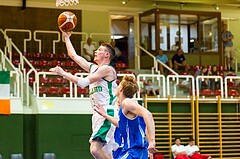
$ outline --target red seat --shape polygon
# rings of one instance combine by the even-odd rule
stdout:
[[[238,85],[233,81],[228,81],[227,83],[228,87],[236,87]]]
[[[33,54],[31,54],[28,52],[24,52],[23,55],[24,56],[28,59],[32,58],[33,56]]]
[[[153,155],[153,159],[164,159],[164,155],[160,153],[156,153]]]
[[[193,93],[191,89],[189,93],[191,95],[193,95]],[[197,92],[195,89],[195,94],[196,96]]]
[[[31,85],[35,82],[35,78],[30,76],[29,79],[29,84],[31,84]]]
[[[29,60],[29,62],[33,65],[31,66],[35,67],[39,65],[39,61],[33,60]],[[25,62],[25,66],[28,66],[27,62],[26,64]]]
[[[77,67],[78,65],[73,61],[67,61],[66,63],[65,61],[65,66],[68,67]]]
[[[225,77],[224,73],[220,73],[219,76],[221,76],[223,79]]]
[[[55,67],[55,66],[59,66],[64,67],[65,65],[65,63],[61,61],[55,60],[53,61],[52,61],[51,65]]]
[[[125,74],[134,74],[134,72],[132,71],[124,71]]]
[[[42,86],[40,86],[39,89],[39,94],[46,94],[47,92],[47,88]]]
[[[39,80],[41,84],[51,84],[52,82],[52,80],[48,77],[44,77],[46,78],[43,77],[41,78],[39,79],[41,80]]]
[[[67,54],[65,53],[60,53],[58,56],[58,60],[63,60],[63,61],[69,58]]]
[[[33,53],[33,58],[39,60],[42,58],[43,54],[38,52],[37,53]]]
[[[52,60],[57,58],[57,55],[53,53],[46,53],[44,56],[44,58],[48,60]]]
[[[214,95],[213,91],[209,89],[204,89],[203,91],[202,89],[201,95],[204,96],[210,96]]]
[[[217,89],[217,91],[216,89],[214,94],[217,96],[221,95],[221,89]]]
[[[231,73],[227,74],[227,76],[236,76],[236,74],[234,73]]]
[[[70,94],[70,87],[62,87],[61,92],[63,94]]]
[[[38,72],[42,72],[42,69],[40,68],[36,68],[37,73]]]
[[[180,75],[188,75],[188,73],[186,72],[181,72]]]
[[[65,79],[64,79],[61,77],[56,76],[52,81],[53,84],[65,84],[66,83]]]
[[[84,88],[78,87],[77,90],[77,94],[82,94],[87,95],[89,91],[88,92],[88,88]]]
[[[20,56],[20,54],[16,52],[13,52],[12,55],[13,58],[19,58]]]
[[[58,95],[60,93],[60,89],[57,87],[53,87],[53,86],[49,88],[47,92],[52,95]]]
[[[77,73],[81,73],[81,70],[75,69],[70,72],[73,74],[73,75]]]
[[[39,61],[38,65],[41,67],[47,67],[51,66],[50,62],[45,60],[40,60],[42,61]]]
[[[237,90],[233,89],[229,89],[228,92],[228,96],[239,96],[239,92]]]

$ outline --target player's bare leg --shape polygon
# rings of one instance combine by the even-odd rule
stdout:
[[[92,155],[95,159],[112,159],[111,157],[102,150],[103,146],[103,143],[99,141],[92,140],[91,142],[90,151]]]

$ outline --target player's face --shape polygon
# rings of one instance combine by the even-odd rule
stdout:
[[[190,146],[191,144],[191,146],[195,144],[195,142],[194,141],[190,141],[189,144]]]
[[[117,88],[116,91],[115,95],[118,96],[119,96],[122,89],[122,84],[120,83]]]
[[[175,141],[176,145],[180,145],[181,144],[181,140],[179,139],[178,139]]]
[[[101,46],[95,51],[94,56],[94,61],[97,63],[101,61],[105,58],[105,47],[103,46]]]

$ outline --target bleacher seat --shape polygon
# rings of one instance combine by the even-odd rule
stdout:
[[[127,74],[134,74],[134,72],[132,71],[125,71],[122,73]]]
[[[53,84],[65,84],[66,82],[66,80],[61,77],[56,76],[55,78],[54,76],[54,79],[52,81]]]
[[[40,60],[39,63],[39,67],[50,67],[51,65],[49,61],[44,60]]]
[[[48,88],[47,93],[50,95],[59,95],[60,94],[60,90],[59,87],[52,86]]]
[[[88,95],[88,91],[89,93],[88,88],[84,88],[78,87],[77,89],[77,93],[78,95],[83,94],[84,95]]]
[[[68,55],[65,53],[59,53],[58,56],[58,60],[63,61],[67,60],[68,59],[69,59]]]
[[[225,76],[236,76],[236,74],[234,73],[229,73]]]
[[[31,76],[29,78],[29,84],[31,85],[35,82],[35,78]]]
[[[208,89],[204,89],[201,91],[201,95],[204,96],[210,96],[214,95],[214,92],[212,90]]]
[[[34,55],[32,57],[37,60],[41,60],[43,55],[42,53],[37,52],[32,54]]]
[[[221,95],[221,89],[216,89],[218,90],[215,90],[214,94],[217,96]]]
[[[78,69],[75,69],[70,72],[73,74],[73,75],[77,73],[81,73],[82,71]]]
[[[70,94],[70,87],[62,87],[61,92],[63,94]]]
[[[68,61],[66,62],[65,63],[65,67],[70,67],[68,68],[72,67],[71,68],[79,66],[73,61]]]
[[[44,153],[43,155],[43,159],[56,159],[56,157],[55,153]]]
[[[40,83],[40,84],[44,85],[45,84],[51,84],[52,82],[52,80],[48,77],[41,77],[39,81]]]
[[[39,89],[39,94],[47,94],[47,88],[43,86],[40,86]]]
[[[237,90],[233,89],[229,89],[228,92],[228,96],[239,96],[239,92]]]
[[[52,60],[57,59],[57,55],[53,53],[45,53],[44,56],[44,58],[48,60]]]
[[[23,158],[22,154],[11,154],[10,159],[23,159]]]

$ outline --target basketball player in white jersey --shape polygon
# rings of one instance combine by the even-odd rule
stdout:
[[[86,78],[80,78],[71,74],[71,73],[66,72],[60,67],[51,68],[50,71],[54,72],[66,78],[72,82],[83,88],[89,85],[90,93],[90,98],[93,108],[96,102],[104,106],[107,113],[111,116],[118,116],[113,107],[116,100],[115,95],[114,95],[117,87],[116,80],[117,77],[115,69],[109,65],[111,60],[114,58],[115,54],[114,49],[108,44],[102,44],[95,52],[94,57],[94,61],[97,65],[87,61],[82,57],[77,55],[75,50],[70,40],[71,34],[62,31],[69,57],[73,60],[82,68],[86,71],[90,73]],[[111,159],[111,154],[113,149],[117,148],[117,144],[114,141],[114,134],[115,126],[103,117],[97,113],[98,112],[93,111],[92,122],[92,135],[90,139],[90,151],[93,157],[97,159]]]

